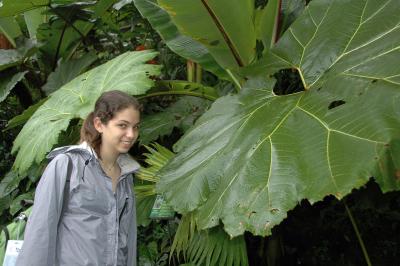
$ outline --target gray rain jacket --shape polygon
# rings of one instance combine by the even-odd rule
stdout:
[[[51,161],[44,172],[36,190],[33,209],[27,224],[24,243],[16,264],[18,266],[51,266],[100,265],[115,266],[126,265],[131,266],[136,265],[136,212],[134,195],[132,189],[133,179],[131,174],[139,168],[139,164],[127,154],[121,154],[117,161],[121,169],[121,173],[115,193],[112,190],[112,180],[104,173],[94,152],[86,142],[78,145],[64,147],[53,150],[48,156]]]

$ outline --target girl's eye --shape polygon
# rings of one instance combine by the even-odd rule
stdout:
[[[136,125],[132,128],[135,129],[139,129],[139,125]]]
[[[124,124],[120,124],[119,127],[124,128],[126,128],[126,125]]]

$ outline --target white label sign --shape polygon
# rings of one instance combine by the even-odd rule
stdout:
[[[16,260],[21,249],[22,248],[23,240],[8,240],[7,245],[3,266],[14,266],[16,262]]]

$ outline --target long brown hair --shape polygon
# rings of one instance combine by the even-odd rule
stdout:
[[[99,155],[100,148],[101,144],[101,134],[95,129],[94,124],[94,120],[97,116],[103,124],[107,124],[115,115],[116,113],[129,107],[132,107],[136,110],[140,112],[142,109],[142,107],[138,100],[130,95],[124,92],[116,90],[108,91],[103,93],[96,101],[94,111],[88,114],[82,125],[80,133],[80,142],[86,141],[96,152]]]

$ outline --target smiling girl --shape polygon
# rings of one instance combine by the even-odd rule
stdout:
[[[90,113],[85,120],[81,129],[81,144],[58,148],[49,153],[48,157],[51,161],[44,172],[36,190],[33,209],[27,225],[23,247],[16,264],[22,266],[95,265],[136,265],[136,218],[135,203],[132,187],[133,182],[132,173],[138,170],[139,166],[127,153],[135,142],[139,133],[140,111],[141,107],[137,100],[129,95],[120,91],[110,91],[102,94],[96,102],[94,111]]]

